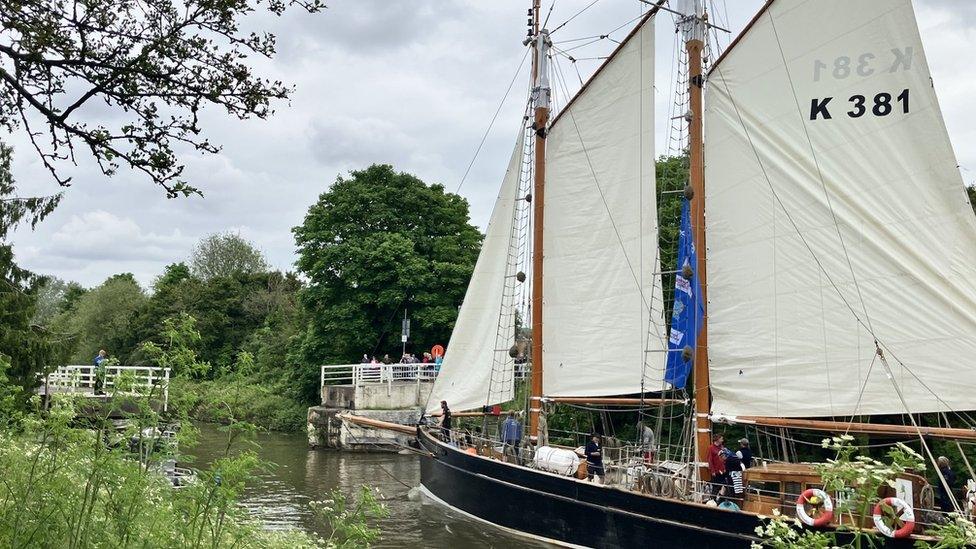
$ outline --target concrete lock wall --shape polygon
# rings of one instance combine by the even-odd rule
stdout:
[[[349,411],[318,406],[309,409],[307,430],[309,446],[313,448],[326,448],[350,451],[397,451],[406,446],[413,437],[389,431],[365,428],[342,421],[338,414]],[[379,420],[407,425],[416,423],[419,416],[419,408],[408,410],[369,410],[355,411],[357,415]]]
[[[433,383],[425,382],[394,382],[386,383],[367,384],[356,387],[349,385],[326,385],[321,388],[321,405],[326,407],[361,410],[372,409],[399,409],[414,408],[425,405],[433,387]]]
[[[314,448],[328,448],[359,451],[397,451],[413,437],[388,431],[364,428],[343,422],[337,415],[343,412],[352,412],[360,416],[407,425],[415,424],[432,391],[433,382],[402,382],[367,384],[356,387],[349,385],[328,385],[321,388],[322,405],[308,408],[307,429],[309,445]]]
[[[414,408],[425,405],[432,388],[433,383],[401,382],[388,384],[382,384],[364,385],[356,388],[355,395],[356,410],[384,409],[389,410],[397,409]]]

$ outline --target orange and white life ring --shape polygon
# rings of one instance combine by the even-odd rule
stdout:
[[[876,529],[884,535],[890,538],[905,538],[913,533],[915,522],[913,508],[903,500],[895,497],[887,497],[882,500],[874,507],[873,514],[873,519]],[[895,510],[896,516],[904,523],[901,527],[895,530],[888,526],[884,521],[882,517],[882,507],[885,503],[890,506]]]
[[[829,524],[833,517],[833,506],[831,498],[825,491],[815,488],[810,488],[805,491],[797,498],[796,505],[796,514],[800,521],[808,526],[821,527]],[[814,518],[806,511],[807,503],[820,508],[821,512],[818,517]]]

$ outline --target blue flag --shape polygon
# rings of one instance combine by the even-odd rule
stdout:
[[[690,204],[688,200],[683,202],[678,247],[678,251],[673,308],[668,347],[668,357],[664,380],[675,388],[684,388],[693,363],[697,338],[701,330],[704,313],[704,305],[700,298],[701,292],[699,278],[696,272],[698,264],[690,215]]]

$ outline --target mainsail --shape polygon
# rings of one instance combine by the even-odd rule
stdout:
[[[654,152],[654,37],[653,18],[648,17],[626,40],[552,123],[547,140],[545,203],[543,342],[544,394],[548,396],[593,396],[623,394],[661,389],[666,338],[658,258]]]
[[[709,74],[705,116],[706,146],[709,352],[714,413],[788,417],[976,410],[976,224],[941,115],[910,0],[777,0],[770,2]]]
[[[428,405],[428,411],[438,410],[440,400],[446,400],[453,409],[465,410],[508,401],[514,397],[513,359],[509,356],[509,347],[514,344],[515,310],[505,286],[514,283],[515,266],[509,259],[515,221],[515,215],[524,158],[525,131],[524,127],[520,132],[491,215],[484,240],[438,375]]]

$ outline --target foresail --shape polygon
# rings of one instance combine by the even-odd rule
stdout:
[[[654,151],[654,37],[653,18],[648,19],[626,40],[552,124],[547,140],[544,250],[543,363],[545,396],[590,396],[625,394],[661,389],[666,341],[657,242]]]
[[[515,268],[509,257],[515,219],[516,201],[525,160],[523,128],[518,138],[487,227],[486,234],[437,378],[427,407],[429,412],[438,409],[441,400],[446,400],[453,410],[479,409],[484,406],[509,401],[514,397],[513,359],[509,355],[509,349],[514,343],[515,311],[508,285],[514,284]]]
[[[705,111],[708,278],[708,335],[713,412],[730,415],[813,417],[976,409],[976,226],[941,115],[910,0],[774,0],[709,73]]]

